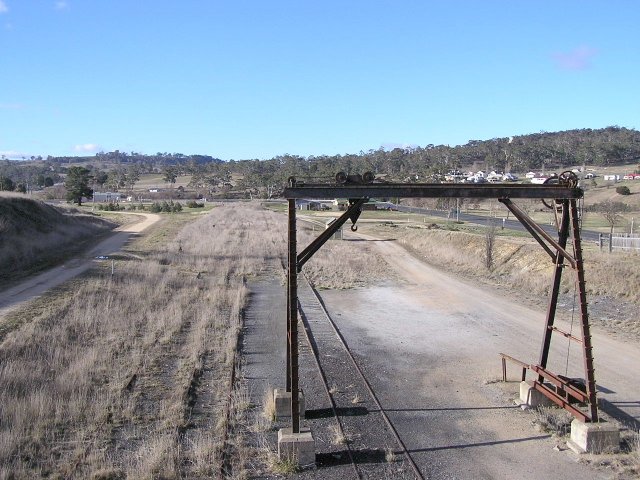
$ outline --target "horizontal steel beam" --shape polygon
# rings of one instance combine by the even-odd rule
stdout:
[[[343,185],[305,184],[299,182],[292,186],[285,188],[282,196],[287,199],[302,198],[320,199],[341,198],[408,198],[490,198],[547,199],[573,199],[582,198],[584,192],[580,188],[561,185],[532,185],[482,184],[420,184],[416,183],[398,184],[353,184]]]

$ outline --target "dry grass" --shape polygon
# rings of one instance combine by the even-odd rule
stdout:
[[[485,262],[486,239],[481,235],[457,231],[417,228],[392,228],[380,226],[373,231],[379,235],[397,238],[404,246],[429,263],[466,276],[485,278],[495,282],[537,295],[546,295],[549,291],[554,265],[548,256],[534,240],[502,237],[495,237],[493,251],[493,270],[487,273]],[[583,252],[585,264],[588,295],[607,295],[640,304],[640,255],[630,254],[614,254],[602,253],[587,245]],[[575,276],[568,274],[563,276],[562,291],[566,293],[573,293]]]
[[[219,418],[228,401],[230,373],[236,361],[237,338],[247,297],[246,278],[266,268],[268,257],[282,258],[285,247],[275,214],[253,208],[222,207],[188,225],[156,251],[138,252],[144,260],[128,259],[119,261],[113,278],[110,271],[98,269],[78,283],[78,289],[6,336],[0,345],[0,478],[30,478],[41,475],[64,478],[206,478],[221,469],[224,431],[232,432],[248,403],[246,393],[234,391],[228,418]],[[231,466],[235,472],[242,472],[243,451],[236,451]],[[229,437],[228,444],[240,443],[237,438]]]
[[[276,415],[276,407],[275,402],[274,393],[273,389],[269,386],[266,390],[263,396],[263,407],[262,416],[270,423],[275,421]]]
[[[571,422],[573,418],[566,410],[555,407],[542,407],[542,406],[530,411],[534,418],[533,422],[541,431],[550,433],[559,436],[563,436],[569,433],[570,431]]]
[[[631,450],[630,455],[633,467],[640,473],[640,431],[636,431],[633,435],[631,442]]]
[[[348,440],[344,432],[339,424],[335,422],[330,428],[331,437],[333,445],[344,445],[348,443]]]
[[[394,463],[397,459],[397,457],[393,449],[389,447],[388,446],[385,450],[385,461],[388,463]]]
[[[314,255],[304,267],[304,271],[310,280],[318,289],[343,289],[367,286],[393,278],[392,270],[382,256],[376,252],[373,246],[364,241],[338,241],[330,240]],[[316,238],[319,233],[308,230],[303,223],[299,236],[299,251]]]

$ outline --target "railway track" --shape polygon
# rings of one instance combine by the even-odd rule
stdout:
[[[338,327],[329,314],[321,298],[303,274],[299,279],[299,305],[305,336],[322,380],[324,389],[330,401],[332,413],[336,421],[335,437],[344,444],[347,456],[357,479],[382,477],[387,479],[390,473],[395,477],[411,478],[407,473],[420,480],[424,477],[380,402],[376,394]],[[361,436],[361,432],[367,432],[366,437]]]

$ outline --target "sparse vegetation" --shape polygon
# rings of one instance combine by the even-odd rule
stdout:
[[[541,431],[550,433],[559,436],[563,436],[569,433],[570,431],[571,422],[573,418],[566,410],[555,407],[542,407],[542,406],[531,411],[534,418],[533,422]]]
[[[346,436],[340,425],[336,419],[336,423],[332,424],[330,428],[332,439],[332,443],[335,445],[344,445],[348,443],[347,437]]]
[[[266,267],[265,256],[282,256],[285,247],[275,214],[252,208],[215,208],[210,215],[188,225],[156,252],[137,251],[139,258],[121,259],[112,278],[110,270],[97,270],[77,284],[74,295],[64,296],[4,338],[0,350],[0,478],[27,478],[42,474],[67,478],[205,478],[220,470],[224,450],[238,443],[235,438],[223,443],[224,432],[231,432],[248,400],[240,392],[234,393],[227,419],[218,414],[225,409],[241,317],[246,299],[246,278]],[[236,473],[243,471],[241,462],[230,464]],[[154,230],[166,236],[166,227]],[[233,459],[243,459],[239,452]]]
[[[397,459],[396,455],[393,449],[389,447],[385,449],[385,461],[388,463],[394,463]]]

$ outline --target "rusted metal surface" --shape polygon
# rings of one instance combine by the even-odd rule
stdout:
[[[289,353],[288,362],[290,374],[290,389],[288,390],[291,394],[291,407],[292,433],[300,433],[299,389],[298,323],[298,319],[297,314],[298,310],[297,277],[298,270],[297,265],[297,256],[296,251],[297,247],[296,230],[296,208],[294,198],[288,201],[289,218],[288,227],[288,273],[287,278],[288,288],[287,292],[288,302],[288,347]]]
[[[542,346],[539,359],[539,365],[546,369],[548,359],[550,346],[553,332],[554,332],[554,324],[563,270],[565,256],[561,254],[561,251],[565,251],[569,233],[569,222],[568,201],[563,201],[563,207],[559,227],[559,238],[557,246],[557,252],[555,256],[555,264],[550,297],[547,313],[545,329],[543,331]],[[539,377],[538,381],[542,382],[542,377]]]
[[[526,372],[530,367],[530,365],[504,353],[498,353],[501,357],[502,368],[503,378],[503,382],[507,382],[507,371],[506,366],[507,360],[518,365],[522,368],[521,381],[526,381]]]
[[[293,178],[284,190],[282,196],[287,199],[296,198],[312,198],[319,199],[342,198],[388,198],[392,197],[405,198],[469,198],[552,199],[577,199],[583,196],[582,190],[578,188],[572,188],[562,185],[521,185],[493,184],[449,184],[427,183],[390,184],[384,183],[331,185],[323,184],[306,184]]]
[[[591,341],[591,337],[588,313],[584,269],[583,263],[577,202],[575,200],[570,202],[570,214],[573,231],[573,241],[574,253],[576,260],[576,273],[580,306],[580,313],[582,336],[582,349],[586,383],[586,390],[589,401],[589,407],[592,422],[598,422],[598,416],[595,377],[593,359],[593,349]]]

